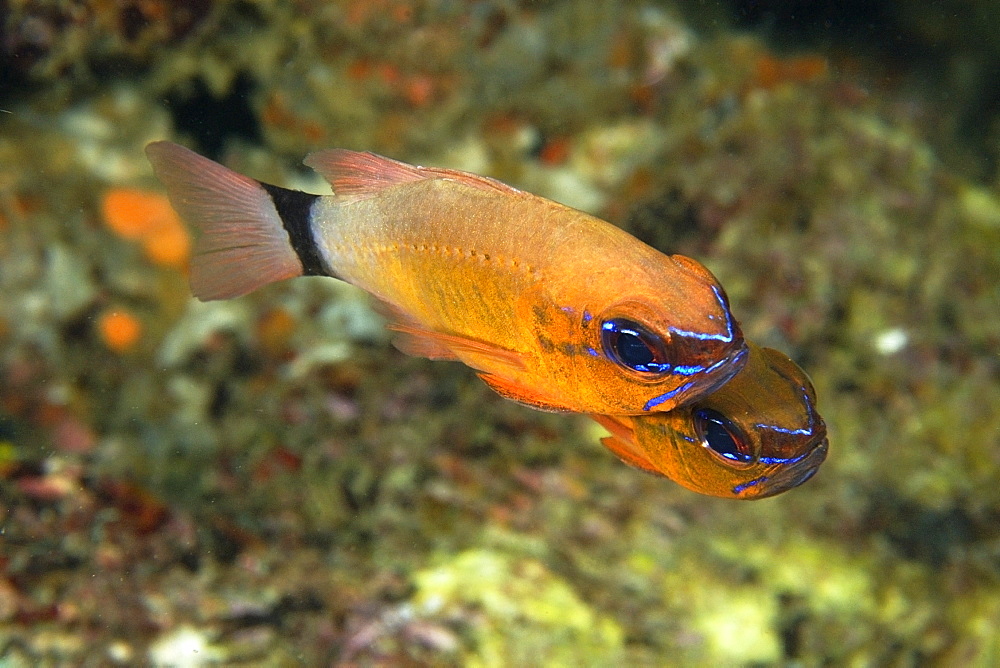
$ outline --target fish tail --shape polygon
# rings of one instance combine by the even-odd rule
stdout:
[[[266,184],[244,176],[177,144],[161,141],[147,145],[146,153],[159,180],[165,185],[173,207],[197,231],[191,263],[190,280],[192,293],[201,300],[227,299],[243,295],[270,283],[302,275],[329,275],[313,236],[310,223],[312,206],[318,196]]]

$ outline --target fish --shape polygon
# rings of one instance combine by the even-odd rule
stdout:
[[[827,456],[829,444],[825,422],[817,411],[815,390],[807,374],[784,353],[748,342],[748,361],[736,376],[714,393],[693,403],[670,412],[639,416],[590,416],[610,432],[601,442],[625,463],[642,470],[669,478],[690,490],[711,496],[740,499],[758,499],[773,496],[798,486],[813,476]]]
[[[196,232],[189,277],[192,292],[199,300],[232,299],[274,282],[310,274],[343,279],[373,295],[388,315],[396,346],[407,354],[465,363],[498,394],[539,410],[613,414],[643,414],[670,410],[708,395],[724,385],[745,364],[747,348],[722,286],[702,263],[682,255],[666,255],[603,220],[489,178],[454,170],[414,166],[367,152],[333,149],[312,153],[303,161],[329,182],[335,194],[322,196],[271,185],[239,174],[178,144],[162,141],[148,144],[146,153],[172,204]]]

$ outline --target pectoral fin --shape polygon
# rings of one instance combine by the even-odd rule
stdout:
[[[503,397],[537,410],[552,412],[569,412],[565,406],[554,404],[547,397],[536,391],[504,378],[492,374],[480,373],[479,377],[492,389]]]
[[[499,366],[508,367],[512,370],[522,370],[524,365],[521,355],[515,351],[463,336],[438,332],[409,324],[396,322],[389,324],[388,328],[398,333],[392,343],[405,354],[425,357],[436,360],[460,360],[477,370],[494,370]]]
[[[658,475],[664,475],[649,460],[645,455],[635,444],[634,433],[633,429],[620,418],[604,415],[590,415],[591,418],[610,431],[611,435],[601,439],[601,443],[625,463],[633,467]]]
[[[436,338],[416,333],[418,331],[403,325],[389,324],[387,328],[396,332],[392,339],[392,344],[399,350],[407,355],[426,358],[439,361],[454,361],[459,359],[455,353]]]

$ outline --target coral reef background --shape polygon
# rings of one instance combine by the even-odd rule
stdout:
[[[134,663],[536,665],[988,664],[1000,663],[1000,181],[997,10],[991,2],[687,2],[378,0],[374,1],[144,0],[117,3],[5,0],[0,3],[0,659],[5,665]],[[498,398],[461,366],[407,358],[393,349],[366,297],[337,281],[302,278],[231,302],[198,304],[186,289],[187,233],[166,204],[141,151],[148,141],[176,139],[257,178],[319,193],[325,186],[298,163],[309,150],[332,146],[371,150],[407,161],[471,170],[600,215],[659,248],[700,258],[722,280],[749,339],[786,351],[812,375],[831,434],[831,455],[814,480],[774,499],[746,504],[702,497],[624,466],[598,444],[600,430],[582,417],[537,413]]]

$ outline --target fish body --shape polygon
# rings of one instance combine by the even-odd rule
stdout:
[[[812,477],[827,455],[828,445],[826,426],[816,409],[815,391],[805,372],[781,352],[749,344],[749,360],[739,373],[717,391],[693,403],[670,412],[643,416],[591,416],[612,433],[601,442],[629,465],[669,478],[691,490],[713,496],[744,499],[764,498],[791,489]]]
[[[390,314],[400,350],[414,355],[463,361],[501,395],[540,409],[617,414],[639,414],[669,410],[704,397],[726,383],[746,362],[746,346],[721,286],[706,268],[688,257],[665,255],[602,220],[493,180],[458,171],[416,167],[371,154],[337,149],[312,154],[304,161],[332,183],[334,196],[315,196],[251,180],[174,143],[155,142],[146,151],[176,210],[198,230],[191,267],[192,292],[201,300],[238,297],[271,282],[302,275],[327,275],[350,282],[375,296]]]

